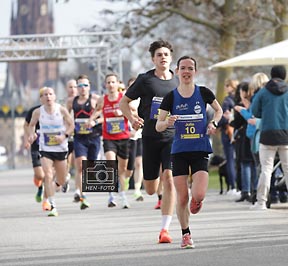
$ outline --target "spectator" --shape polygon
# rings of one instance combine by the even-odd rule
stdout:
[[[228,177],[229,187],[227,194],[233,196],[238,195],[235,185],[236,179],[235,155],[234,146],[232,142],[233,132],[233,128],[229,124],[233,119],[234,112],[233,114],[234,108],[233,110],[235,104],[234,100],[236,88],[239,83],[238,80],[229,79],[225,81],[225,90],[227,94],[222,104],[223,115],[221,120],[219,122],[219,126],[221,129],[221,138],[225,157],[227,162],[226,164]]]
[[[246,136],[250,139],[250,143],[251,149],[252,154],[256,168],[256,174],[252,182],[252,190],[251,201],[253,205],[256,200],[256,196],[257,190],[258,180],[260,173],[259,147],[260,127],[261,119],[254,117],[251,110],[251,105],[256,94],[259,90],[265,86],[269,79],[265,73],[257,73],[253,75],[249,85],[248,93],[247,97],[243,100],[245,107],[241,107],[240,113],[247,122],[246,132]]]
[[[252,112],[255,117],[262,119],[261,124],[260,135],[259,158],[260,156],[261,171],[258,183],[257,192],[257,201],[251,208],[257,210],[265,210],[266,208],[267,197],[269,193],[271,177],[273,170],[273,166],[276,152],[278,152],[286,182],[286,186],[288,186],[288,86],[285,81],[286,75],[286,70],[284,66],[274,66],[271,70],[271,78],[264,88],[259,91],[253,100],[252,107]]]
[[[238,139],[236,140],[239,152],[238,153],[238,159],[240,163],[241,171],[240,169],[241,175],[241,197],[235,202],[251,201],[251,182],[256,179],[256,168],[251,149],[250,141],[246,134],[247,122],[240,113],[242,109],[248,108],[247,104],[250,102],[247,100],[248,94],[248,83],[244,82],[239,84],[241,101],[237,106],[236,104],[234,108],[235,110],[235,114],[233,123],[235,127],[238,131]]]

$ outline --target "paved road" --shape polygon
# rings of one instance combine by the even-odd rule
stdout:
[[[90,209],[81,211],[78,204],[72,202],[73,192],[64,193],[57,193],[56,198],[59,213],[59,217],[46,217],[47,213],[43,212],[39,203],[35,203],[34,196],[35,189],[32,183],[32,171],[28,169],[17,170],[0,172],[0,265],[103,265],[131,265],[168,266],[173,265],[218,266],[222,265],[235,266],[251,265],[272,266],[282,266],[287,265],[288,251],[288,204],[274,204],[269,211],[250,211],[248,203],[236,203],[227,196],[221,196],[215,191],[209,191],[201,213],[191,216],[191,229],[196,246],[195,250],[180,250],[180,232],[176,215],[174,215],[170,230],[173,240],[172,244],[157,244],[157,238],[160,227],[160,211],[152,209],[156,202],[156,196],[145,196],[145,202],[133,201],[132,192],[128,191],[132,208],[124,210],[119,207],[112,209],[107,209],[107,193],[89,193],[88,198],[92,205]]]

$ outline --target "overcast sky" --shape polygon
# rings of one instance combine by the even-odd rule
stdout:
[[[112,5],[119,9],[122,5],[105,1],[106,0],[71,0],[67,3],[63,0],[58,0],[58,3],[56,5],[56,0],[53,0],[54,4],[54,18],[55,22],[54,26],[56,34],[63,34],[78,33],[80,29],[92,25],[97,21],[99,22],[99,15],[96,13],[108,6],[109,5],[110,9]],[[10,35],[10,27],[11,9],[12,1],[18,1],[16,0],[1,0],[0,17],[0,36],[4,37]],[[5,71],[6,63],[0,63],[0,73]],[[100,20],[104,18],[100,18]]]
[[[55,33],[60,34],[78,33],[79,29],[91,24],[99,18],[97,12],[105,8],[109,4],[110,8],[112,4],[116,8],[120,6],[119,4],[111,3],[104,0],[71,0],[67,3],[64,3],[64,0],[59,0],[57,5],[55,0],[53,0],[54,4]],[[16,0],[1,0],[0,17],[0,36],[5,36],[9,35],[10,23],[11,9],[11,5],[12,1],[18,1]]]

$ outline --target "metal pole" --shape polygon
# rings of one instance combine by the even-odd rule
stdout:
[[[14,90],[13,88],[11,95],[12,93],[11,102],[11,111],[12,127],[12,169],[15,169],[16,167],[15,158],[16,154],[15,131],[15,104],[13,98],[14,94]]]
[[[101,62],[99,58],[97,58],[97,72],[96,70],[97,74],[97,91],[100,96],[102,93],[101,78]]]
[[[119,76],[122,81],[123,81],[123,71],[122,56],[120,48],[119,51],[118,64],[119,72]]]

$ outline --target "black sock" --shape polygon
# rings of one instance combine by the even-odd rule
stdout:
[[[160,194],[159,196],[158,194],[158,199],[161,200],[162,200],[162,194]]]
[[[182,235],[184,235],[188,233],[189,234],[191,234],[190,231],[189,227],[185,229],[182,229]]]

